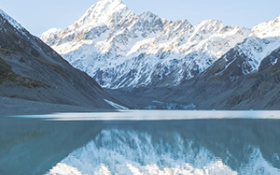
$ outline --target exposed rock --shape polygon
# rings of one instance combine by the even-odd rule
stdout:
[[[0,96],[5,97],[59,104],[63,104],[89,107],[93,109],[99,108],[106,109],[113,109],[104,99],[115,101],[112,97],[105,92],[94,80],[85,73],[74,68],[58,54],[45,44],[38,38],[32,35],[14,20],[1,10],[0,13],[0,79]]]

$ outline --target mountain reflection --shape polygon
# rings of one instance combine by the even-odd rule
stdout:
[[[47,172],[59,162],[70,162],[69,155],[74,151],[91,143],[97,149],[90,150],[93,152],[100,152],[100,150],[106,148],[106,152],[115,151],[111,153],[122,155],[127,161],[130,160],[129,156],[134,155],[133,161],[136,161],[139,165],[144,166],[151,164],[159,164],[169,166],[167,158],[163,160],[167,153],[175,160],[179,160],[198,167],[201,154],[200,150],[203,148],[209,152],[215,159],[219,159],[232,170],[242,174],[244,170],[244,165],[248,166],[252,160],[257,158],[252,155],[261,155],[266,162],[279,173],[280,165],[279,157],[280,153],[280,120],[254,119],[212,119],[190,120],[166,121],[45,121],[38,119],[0,118],[0,174],[44,174]],[[98,160],[99,163],[111,163],[103,157]],[[267,172],[266,167],[259,167],[258,172]],[[153,160],[145,158],[146,155],[158,154],[153,156]],[[91,162],[97,162],[97,158],[93,155]],[[82,158],[77,152],[75,158]],[[193,161],[189,155],[192,150]],[[118,169],[112,167],[111,171],[117,171]],[[249,166],[255,166],[256,162],[254,163]],[[258,150],[258,154],[254,153]],[[159,155],[161,159],[157,158]]]

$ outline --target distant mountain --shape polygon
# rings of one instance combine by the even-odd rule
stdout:
[[[65,29],[52,29],[42,34],[41,39],[49,45],[60,54],[75,67],[87,73],[91,76],[103,87],[114,89],[123,88],[148,87],[163,87],[173,85],[177,85],[185,79],[190,79],[202,72],[220,58],[238,43],[244,41],[249,35],[251,31],[245,28],[234,26],[226,26],[219,21],[215,20],[206,20],[194,26],[185,20],[177,21],[168,21],[150,12],[144,12],[138,16],[119,0],[102,0],[94,5],[78,20],[72,25]]]
[[[234,26],[227,26],[216,20],[206,20],[193,27],[187,20],[177,21],[169,21],[159,17],[151,12],[147,12],[137,15],[119,0],[103,0],[93,5],[77,22],[65,29],[52,29],[42,34],[41,39],[53,48],[75,67],[86,72],[92,77],[111,94],[134,107],[152,109],[158,108],[171,109],[175,108],[182,109],[280,109],[279,63],[280,41],[280,17],[257,25],[251,29]]]
[[[175,109],[197,109],[210,110],[214,109],[221,110],[227,110],[231,109],[238,110],[279,110],[280,108],[280,45],[279,48],[273,51],[261,61],[259,70],[246,75],[242,74],[238,66],[238,61],[233,63],[223,71],[217,71],[220,73],[216,73],[217,70],[223,70],[224,68],[223,60],[218,60],[210,67],[203,72],[192,79],[183,81],[179,86],[173,87],[136,88],[129,90],[124,89],[112,90],[108,91],[117,98],[122,100],[135,108],[144,108],[149,109],[160,108],[164,105],[174,109],[172,104],[176,104]]]
[[[263,60],[266,57],[276,49],[280,47],[280,16],[274,20],[267,22],[262,23],[254,27],[249,37],[245,39],[245,41],[236,45],[236,46],[219,59],[216,64],[220,65],[215,67],[219,68],[214,72],[217,76],[218,74],[237,75],[247,75],[256,72],[260,69],[264,68],[260,67]],[[274,58],[270,60],[270,62],[265,64],[273,65],[276,63],[278,58]]]
[[[96,108],[105,109],[111,109],[114,108],[103,99],[114,101],[114,99],[103,90],[93,79],[83,72],[74,68],[58,54],[38,38],[32,35],[24,28],[4,12],[0,9],[0,92],[0,97],[7,97],[15,99],[21,99],[42,102],[57,104],[62,104],[78,106],[86,106],[92,109]],[[16,109],[17,104],[14,104],[13,110],[17,111],[20,109]]]

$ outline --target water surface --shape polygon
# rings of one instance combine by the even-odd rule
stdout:
[[[164,174],[216,174],[270,174],[275,175],[280,174],[280,127],[279,112],[275,111],[237,111],[233,112],[223,111],[195,111],[191,112],[179,111],[127,111],[118,113],[55,114],[51,115],[10,117],[0,118],[0,174],[46,174],[50,175],[59,174]]]

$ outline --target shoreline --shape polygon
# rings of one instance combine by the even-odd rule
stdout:
[[[57,113],[66,112],[116,112],[117,110],[90,108],[92,107],[82,106],[77,106],[61,104],[57,104],[42,102],[19,99],[4,97],[0,97],[0,117],[18,115],[40,115]]]

